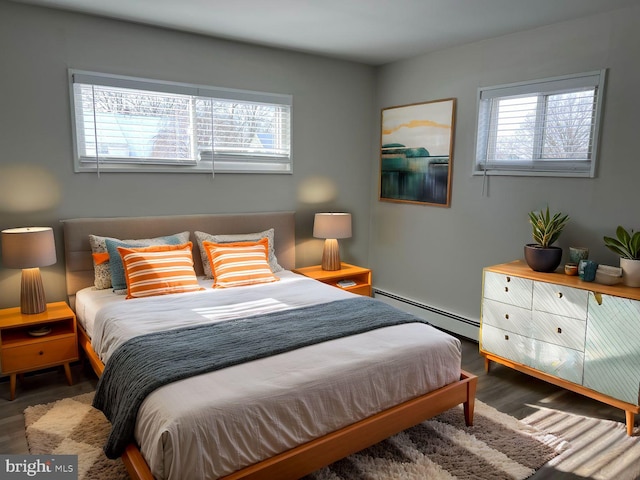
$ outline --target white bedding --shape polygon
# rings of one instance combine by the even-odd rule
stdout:
[[[139,412],[135,438],[156,479],[217,478],[371,415],[379,411],[450,383],[459,379],[461,353],[459,340],[424,324],[415,323],[385,328],[320,344],[179,381],[160,388],[147,397]],[[131,337],[156,330],[241,317],[251,313],[309,305],[349,297],[353,294],[286,271],[278,274],[281,282],[222,290],[216,290],[132,300],[90,289],[79,291],[76,300],[78,319],[92,338],[94,349],[105,362],[119,344]],[[210,288],[212,280],[202,283]],[[122,316],[124,306],[128,312]]]

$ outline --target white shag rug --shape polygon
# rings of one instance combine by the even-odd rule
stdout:
[[[453,409],[309,475],[306,480],[351,480],[428,479],[441,480],[458,479],[517,480],[527,478],[567,447],[566,442],[494,409],[476,399],[474,425],[466,428],[461,407]],[[31,454],[78,454],[79,479],[115,480],[128,478],[122,462],[107,459],[101,451],[109,430],[109,423],[101,412],[91,407],[93,392],[47,404],[28,407],[25,411],[26,436]]]

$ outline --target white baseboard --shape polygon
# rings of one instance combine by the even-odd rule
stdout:
[[[427,321],[432,325],[438,328],[475,341],[479,341],[479,322],[448,312],[444,311],[417,301],[386,291],[374,288],[374,297],[401,310],[412,314]]]

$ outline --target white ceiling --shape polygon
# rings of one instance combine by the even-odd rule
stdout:
[[[640,0],[12,0],[18,3],[26,3],[81,12],[251,43],[294,50],[378,65],[449,47],[639,4]]]

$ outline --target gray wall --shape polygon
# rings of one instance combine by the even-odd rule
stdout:
[[[602,246],[602,235],[612,233],[618,224],[640,229],[636,195],[640,169],[635,139],[640,131],[640,65],[636,60],[640,45],[640,6],[442,51],[374,69],[363,65],[35,7],[0,1],[0,99],[0,228],[33,225],[55,226],[59,257],[57,265],[42,270],[49,301],[64,299],[62,240],[58,219],[75,217],[290,210],[297,211],[297,266],[319,263],[322,241],[311,238],[313,213],[320,211],[348,211],[354,214],[354,237],[340,242],[343,259],[372,267],[376,287],[470,319],[479,320],[482,267],[522,257],[522,246],[531,240],[526,212],[546,206],[568,213],[572,218],[558,244],[589,246],[592,259],[614,265],[618,260]],[[94,175],[73,173],[67,77],[67,67],[177,81],[294,94],[293,154],[294,175],[219,175],[212,181],[208,175],[182,174]],[[482,177],[472,177],[477,87],[599,69],[609,68],[598,175],[595,179],[488,177],[484,196]],[[450,97],[457,98],[451,208],[381,202],[377,200],[380,108]],[[19,304],[19,271],[0,269],[0,308]]]
[[[374,69],[364,65],[214,39],[123,22],[0,1],[0,148],[0,228],[46,224],[55,228],[59,263],[42,269],[47,301],[64,300],[64,268],[60,219],[87,216],[118,216],[295,210],[297,214],[297,265],[302,266],[320,262],[322,241],[311,238],[313,214],[319,211],[347,211],[353,213],[354,237],[341,241],[343,260],[367,264],[369,222],[371,161],[369,149],[375,122],[374,95]],[[293,94],[293,175],[218,174],[214,180],[206,174],[104,174],[100,175],[73,173],[67,69],[72,68],[174,81],[289,94]],[[0,308],[19,305],[19,270],[0,269]]]
[[[372,191],[370,261],[377,287],[479,322],[482,273],[482,267],[522,258],[524,244],[532,242],[526,212],[548,206],[569,214],[571,220],[557,244],[565,249],[565,261],[569,245],[589,246],[592,260],[618,266],[618,258],[603,247],[602,236],[613,234],[617,224],[640,230],[640,211],[638,199],[640,168],[638,137],[640,133],[640,63],[637,56],[640,51],[640,6],[467,45],[383,66],[377,72],[377,99],[378,129],[375,134],[379,142],[379,112],[381,108],[451,97],[457,98],[451,208],[378,202],[376,187]],[[597,179],[577,179],[541,177],[488,177],[484,196],[482,177],[472,176],[478,87],[601,69],[609,68]],[[371,182],[377,186],[378,178],[375,170]],[[456,331],[455,321],[451,321],[450,329]],[[377,157],[379,147],[377,143],[373,148]]]

